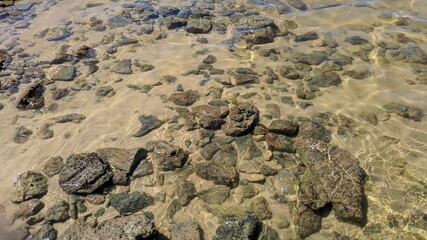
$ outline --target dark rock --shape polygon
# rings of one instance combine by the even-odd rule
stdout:
[[[312,53],[308,53],[306,54],[298,52],[292,53],[290,57],[290,61],[291,61],[294,63],[304,63],[310,65],[319,65],[324,62],[328,60],[328,53],[321,51],[313,51]]]
[[[307,167],[307,171],[302,175],[299,196],[300,202],[313,209],[319,209],[327,204],[328,202],[332,204],[336,217],[340,220],[356,223],[364,223],[366,216],[364,204],[365,198],[363,187],[366,176],[366,173],[359,167],[358,162],[351,154],[335,146],[330,146],[326,143],[310,139],[297,142],[297,153],[299,154],[301,162]]]
[[[202,62],[205,64],[212,64],[216,62],[217,60],[217,58],[216,57],[212,55],[208,55]]]
[[[84,58],[89,57],[94,54],[94,49],[91,48],[85,45],[81,45],[75,50],[74,55],[78,58]]]
[[[201,230],[199,226],[196,222],[183,222],[185,223],[174,224],[170,225],[169,230],[170,228],[171,236],[171,240],[201,240],[202,238],[202,234]]]
[[[309,208],[301,204],[297,204],[293,210],[293,220],[295,227],[295,231],[298,237],[303,238],[307,237],[312,234],[317,232],[320,231],[322,218],[318,215],[317,215]]]
[[[257,108],[255,106],[245,103],[232,107],[226,123],[222,127],[225,134],[229,136],[240,136],[244,135],[251,130],[258,118],[259,113]]]
[[[192,108],[192,112],[198,119],[199,117],[199,123],[201,127],[214,130],[219,129],[225,122],[224,118],[227,116],[229,111],[228,108],[215,107],[207,105],[202,105],[200,106],[194,107]]]
[[[309,31],[311,32],[307,32],[303,34],[298,35],[295,37],[295,41],[298,42],[310,41],[314,40],[319,39],[319,37],[317,33],[313,31]]]
[[[161,24],[164,26],[169,30],[170,30],[183,27],[187,25],[187,21],[181,18],[179,18],[172,16],[171,16],[161,19]]]
[[[69,216],[68,212],[70,208],[69,204],[68,203],[64,201],[61,201],[54,204],[54,205],[47,209],[47,210],[44,217],[45,221],[54,223],[55,222],[63,222],[69,219]]]
[[[197,196],[207,203],[210,204],[222,204],[230,195],[230,188],[226,186],[217,186],[201,191],[197,193]]]
[[[195,34],[205,33],[209,33],[210,32],[212,28],[212,21],[206,18],[190,18],[187,23],[186,30],[187,32]]]
[[[270,125],[269,128],[270,131],[275,133],[288,135],[292,136],[296,134],[298,130],[298,123],[288,120],[273,120]]]
[[[279,32],[278,28],[272,19],[262,16],[249,16],[247,17],[241,18],[237,27],[237,29],[240,31],[237,33],[238,39],[245,41],[249,44],[262,44],[269,43],[273,42],[275,38]]]
[[[131,175],[135,169],[142,160],[146,158],[147,154],[145,150],[141,148],[131,149],[109,148],[102,148],[95,150],[98,155],[104,162],[109,164],[112,169],[116,169],[122,171],[126,174]]]
[[[58,233],[56,229],[51,225],[53,224],[46,223],[44,224],[32,234],[30,235],[29,240],[41,240],[39,239],[48,240],[53,240],[57,239],[57,235]]]
[[[310,121],[308,122],[304,122],[300,123],[299,132],[298,136],[304,139],[311,139],[318,140],[326,142],[330,142],[331,140],[331,134],[321,123],[314,121]]]
[[[53,100],[58,100],[62,98],[63,98],[68,95],[69,91],[67,88],[56,88],[58,89],[51,90],[51,92]]]
[[[159,128],[164,122],[156,117],[157,116],[149,115],[141,115],[140,117],[139,115],[139,120],[141,123],[141,127],[139,131],[135,134],[134,133],[134,137],[141,137],[149,133],[153,130]]]
[[[53,74],[52,73],[51,80],[58,81],[73,81],[76,76],[76,70],[74,66],[66,65],[62,65],[64,66],[60,66]]]
[[[54,135],[54,131],[48,128],[53,124],[47,123],[43,123],[41,127],[38,129],[38,133],[37,133],[41,140],[42,139],[48,139],[53,137]]]
[[[344,41],[352,45],[358,45],[369,44],[369,41],[359,36],[353,36],[351,37],[347,37]]]
[[[52,117],[54,118],[50,119],[56,123],[69,123],[67,122],[79,123],[83,121],[83,120],[87,118],[82,114],[75,113],[72,113],[68,114],[56,117]]]
[[[30,235],[30,233],[28,229],[25,225],[22,225],[14,229],[7,234],[7,238],[5,239],[18,240],[26,240]]]
[[[187,91],[175,93],[171,94],[169,98],[168,97],[169,100],[177,105],[182,106],[189,106],[193,104],[200,99],[200,95],[197,91],[193,90],[187,90]]]
[[[140,66],[141,71],[144,72],[150,71],[156,68],[154,67],[156,66],[149,64],[144,64]]]
[[[240,159],[247,160],[251,160],[255,158],[263,156],[262,155],[262,151],[258,148],[250,135],[246,135],[246,136],[237,137],[235,140]]]
[[[17,128],[16,129],[12,140],[16,143],[21,144],[26,142],[33,133],[32,131],[23,126],[21,126]]]
[[[11,224],[16,220],[20,218],[27,218],[32,216],[40,212],[40,210],[44,207],[44,203],[41,200],[37,199],[30,199],[19,204],[17,208],[13,213],[12,215]]]
[[[327,87],[334,86],[341,84],[342,81],[338,74],[334,72],[318,72],[308,81],[308,85],[313,88],[318,88],[323,87],[323,88]]]
[[[181,179],[176,181],[175,191],[177,196],[178,202],[183,206],[187,206],[190,202],[195,196],[196,194],[196,190],[194,184],[186,180]]]
[[[113,72],[119,74],[132,74],[132,70],[131,68],[132,64],[130,59],[125,59],[120,61],[110,70]]]
[[[195,171],[198,176],[206,180],[212,181],[216,184],[229,186],[233,187],[237,185],[239,178],[239,176],[234,166],[230,164],[228,165],[223,163],[223,162],[212,160],[208,162],[204,162],[196,163],[195,167]]]
[[[14,184],[14,192],[12,193],[11,200],[12,202],[17,203],[25,201],[34,198],[40,197],[47,193],[48,189],[48,185],[46,177],[40,173],[35,172],[31,171],[28,171],[22,174],[21,174],[15,179]]]
[[[233,239],[238,240],[254,240],[258,238],[261,223],[259,221],[256,216],[252,215],[247,215],[243,217],[227,217],[224,221],[216,230],[213,240]]]
[[[144,192],[134,191],[136,192],[128,193],[124,193],[112,194],[111,199],[111,206],[117,210],[121,215],[126,215],[134,213],[154,204],[154,198],[150,195]]]
[[[305,3],[301,0],[287,0],[287,3],[291,6],[302,11],[308,10],[307,9],[307,7]]]
[[[358,79],[359,80],[364,79],[370,76],[371,76],[371,72],[367,71],[360,71],[354,70],[351,70],[347,71],[343,74],[349,76],[354,79]]]
[[[138,178],[153,174],[154,173],[153,164],[149,161],[146,159],[144,160],[141,161],[141,162],[133,172],[132,177],[133,178]]]
[[[162,171],[172,171],[178,168],[183,167],[188,157],[188,153],[182,149],[169,143],[165,141],[155,141],[147,143],[147,149],[153,151],[154,160],[157,164],[158,169]]]
[[[44,95],[45,87],[40,83],[39,83],[29,87],[29,88],[24,91],[22,96],[16,106],[18,109],[23,110],[41,109],[44,105],[44,98],[43,93]]]
[[[63,161],[62,157],[58,156],[54,157],[49,158],[43,166],[42,172],[48,176],[49,177],[51,177],[60,173],[61,170],[64,166],[65,165]]]
[[[271,219],[273,215],[268,204],[267,200],[263,197],[258,197],[254,199],[254,200],[251,204],[250,208],[253,213],[258,216],[259,219],[262,220]]]
[[[304,77],[305,75],[304,73],[290,66],[281,66],[283,67],[279,67],[278,71],[281,76],[292,80],[300,79]]]
[[[128,174],[126,174],[126,172],[120,170],[114,169],[113,168],[113,172],[112,183],[115,185],[125,186],[129,185],[129,181],[130,181]]]
[[[182,205],[177,201],[179,200],[175,199],[168,205],[166,212],[166,214],[169,220],[172,220],[174,216],[182,207]]]
[[[108,165],[95,153],[83,153],[81,154],[73,154],[67,159],[64,167],[61,171],[59,175],[59,184],[63,191],[69,194],[76,193],[91,193],[104,185],[108,181],[112,178],[113,175]]]
[[[421,121],[423,114],[422,110],[420,108],[408,106],[400,103],[390,103],[385,105],[384,104],[384,109],[388,111],[396,114],[402,117],[415,121]]]
[[[290,138],[285,136],[273,133],[268,133],[265,135],[265,139],[267,143],[268,147],[269,150],[274,151],[286,152],[291,153],[295,152],[295,148]]]
[[[96,90],[95,95],[99,97],[103,97],[107,96],[110,97],[114,95],[115,95],[115,93],[114,89],[110,86],[102,86],[100,87]]]
[[[103,222],[99,223],[97,227],[93,228],[83,221],[81,220],[77,220],[57,239],[78,240],[89,239],[93,240],[112,239],[148,239],[154,235],[154,224],[144,213],[139,215],[134,215],[117,218],[110,219]]]

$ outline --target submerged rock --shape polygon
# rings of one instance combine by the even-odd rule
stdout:
[[[202,234],[201,230],[199,226],[196,222],[185,222],[183,223],[173,224],[169,227],[171,234],[170,238],[172,239],[170,240],[201,240],[202,238]]]
[[[14,221],[20,218],[27,218],[36,214],[40,212],[44,206],[44,204],[41,200],[37,199],[30,199],[19,204],[16,210],[13,212],[11,221],[12,225]]]
[[[384,109],[395,114],[408,119],[415,121],[421,121],[423,114],[422,110],[420,108],[408,106],[400,103],[391,103],[384,105]]]
[[[299,132],[298,136],[305,139],[311,139],[318,140],[326,142],[330,142],[331,140],[331,134],[321,123],[314,121],[310,121],[308,122],[304,122],[300,123]]]
[[[241,18],[237,27],[238,30],[237,35],[238,39],[244,41],[249,44],[261,44],[270,43],[274,41],[274,39],[280,31],[272,19],[262,16],[249,16],[247,17]]]
[[[49,158],[43,166],[43,168],[42,172],[45,174],[49,177],[51,177],[60,173],[61,170],[64,166],[65,165],[63,161],[62,157],[58,156],[57,157],[53,157]]]
[[[142,160],[146,158],[147,154],[145,150],[141,148],[131,149],[109,148],[102,148],[95,150],[98,155],[104,162],[109,164],[111,168],[116,169],[122,171],[126,174],[131,175],[135,169]]]
[[[255,215],[247,215],[243,217],[229,217],[224,219],[224,223],[221,224],[216,230],[213,240],[233,239],[238,240],[255,240],[258,236],[261,229],[261,224]]]
[[[224,186],[219,185],[199,192],[198,191],[197,196],[207,203],[210,204],[220,204],[224,202],[230,195],[230,187]]]
[[[169,143],[165,141],[156,141],[147,143],[147,149],[152,151],[154,159],[157,164],[158,169],[162,171],[171,171],[183,167],[188,157],[188,153],[182,149]]]
[[[269,130],[272,132],[280,134],[291,135],[291,136],[296,134],[298,130],[299,125],[296,122],[288,120],[275,120],[273,121],[272,121],[269,127]]]
[[[97,153],[84,153],[80,154],[73,154],[67,159],[64,167],[61,171],[59,175],[59,184],[63,191],[69,194],[76,193],[91,193],[104,185],[108,181],[112,178],[113,175],[109,167],[100,157]]]
[[[199,118],[199,122],[200,126],[204,128],[209,129],[215,130],[221,127],[221,125],[225,123],[224,117],[225,118],[228,114],[228,108],[215,107],[207,105],[203,105],[192,108],[192,111],[197,118]]]
[[[292,141],[290,138],[285,136],[273,133],[268,133],[265,135],[265,139],[267,143],[268,147],[269,150],[274,151],[293,153],[295,152],[295,148]]]
[[[74,66],[64,65],[59,67],[58,67],[51,77],[51,80],[58,81],[73,81],[76,76],[76,70]]]
[[[187,21],[186,31],[194,34],[208,33],[211,31],[212,27],[212,23],[210,19],[204,18],[192,18]]]
[[[33,133],[32,131],[23,126],[21,126],[17,128],[16,129],[12,140],[16,143],[21,144],[26,142]]]
[[[238,105],[231,108],[229,116],[228,115],[227,121],[222,127],[222,129],[226,135],[231,136],[240,136],[244,135],[251,130],[254,125],[258,119],[259,112],[257,108],[250,104],[244,103]]]
[[[182,92],[174,93],[170,95],[169,100],[177,105],[182,106],[189,106],[195,103],[200,98],[200,94],[197,91],[193,90],[189,90]]]
[[[301,0],[287,0],[287,3],[291,6],[302,11],[308,10],[307,9],[307,5]]]
[[[40,173],[31,171],[28,171],[19,175],[14,182],[14,192],[12,193],[11,200],[12,202],[17,203],[34,198],[40,197],[47,193],[48,189],[48,185],[46,177]]]
[[[311,210],[311,209],[301,204],[297,204],[293,210],[293,220],[295,227],[295,231],[298,237],[303,238],[307,237],[312,234],[317,232],[320,231],[322,218]]]
[[[39,83],[29,87],[29,88],[24,91],[22,96],[16,106],[18,109],[22,110],[26,110],[39,109],[43,107],[44,107],[44,98],[43,93],[44,95],[45,87],[40,83]]]
[[[225,164],[219,161],[212,160],[208,162],[200,162],[195,165],[195,171],[198,176],[206,180],[212,181],[216,184],[229,186],[233,187],[237,185],[239,178],[239,176],[234,165],[229,164]]]
[[[111,199],[111,206],[117,210],[121,215],[126,215],[134,213],[143,209],[153,204],[154,204],[154,198],[150,195],[144,192],[134,191],[136,192],[128,193],[124,193],[112,194]]]
[[[76,221],[58,238],[64,240],[94,240],[117,239],[148,239],[154,235],[154,223],[146,215],[142,214],[140,215],[134,215],[117,218],[110,219],[103,222],[99,223],[97,227],[93,228],[86,223],[81,220]]]
[[[195,197],[196,193],[196,190],[194,184],[186,180],[179,179],[181,180],[177,180],[175,190],[177,197],[179,203],[183,206],[185,206],[189,204],[191,200]]]
[[[70,206],[67,202],[63,201],[59,201],[49,208],[46,211],[44,219],[49,222],[62,222],[68,220],[70,216],[69,217],[68,211],[69,213]]]
[[[57,239],[57,237],[58,231],[49,223],[44,223],[43,225],[32,234],[29,236],[29,240],[37,240],[41,239],[46,240],[53,240]]]
[[[119,74],[132,74],[132,70],[131,68],[132,64],[130,59],[125,59],[120,61],[110,70],[113,72]]]

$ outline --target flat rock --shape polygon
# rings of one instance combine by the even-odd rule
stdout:
[[[224,221],[216,230],[213,240],[233,239],[238,240],[248,240],[257,239],[259,232],[261,229],[261,224],[256,216],[252,215],[247,215],[243,217],[227,217]]]
[[[391,103],[384,105],[384,109],[389,112],[395,113],[395,114],[408,119],[415,121],[421,121],[423,114],[422,110],[420,108],[414,107],[399,103]]]
[[[256,145],[254,141],[250,135],[246,135],[246,136],[237,137],[235,140],[240,159],[247,160],[251,160],[262,156],[262,152]]]
[[[297,204],[297,205],[293,211],[293,220],[295,227],[295,231],[298,237],[303,238],[307,237],[312,234],[317,232],[320,231],[321,227],[322,218],[318,215],[314,213],[311,209],[301,204]]]
[[[170,235],[171,240],[201,240],[202,238],[202,232],[199,226],[196,222],[183,222],[185,223],[171,224],[169,228],[171,233],[171,237]]]
[[[200,97],[200,93],[194,90],[189,90],[182,92],[174,93],[170,95],[169,100],[177,105],[182,106],[189,106],[193,104],[197,101],[198,101]]]
[[[141,137],[148,134],[149,133],[155,129],[159,128],[164,122],[153,115],[142,115],[140,116],[139,117],[139,121],[141,122],[141,126],[138,132],[134,134],[134,137]]]
[[[299,125],[295,122],[290,120],[273,120],[270,125],[268,129],[269,129],[269,131],[280,134],[290,135],[291,136],[296,134],[298,130]]]
[[[56,123],[69,123],[67,122],[79,123],[86,119],[86,116],[82,114],[74,113],[69,113],[71,114],[67,114],[51,118],[52,121]]]
[[[262,44],[269,43],[273,42],[275,38],[280,31],[272,19],[262,16],[249,16],[240,19],[237,28],[238,32],[236,33],[238,40],[242,41],[242,40],[249,44]]]
[[[187,21],[186,31],[194,34],[208,33],[210,32],[212,28],[212,21],[206,18],[192,18]]]
[[[111,206],[117,210],[121,215],[126,215],[134,213],[154,204],[154,198],[150,195],[144,192],[134,191],[136,192],[128,193],[124,193],[112,194],[111,197]]]
[[[290,57],[290,61],[296,63],[304,63],[310,65],[319,65],[324,62],[328,60],[328,55],[326,52],[318,51],[314,51],[310,53],[304,53],[296,52],[291,54]]]
[[[228,186],[232,187],[237,185],[239,178],[239,176],[234,166],[225,164],[218,161],[212,160],[208,162],[204,162],[196,163],[195,167],[195,171],[198,176],[206,180],[212,181],[216,184]]]
[[[231,136],[240,136],[244,135],[250,131],[253,127],[255,123],[258,119],[259,112],[257,108],[250,104],[245,103],[232,107],[231,109],[226,122],[222,127],[222,129],[226,135]]]
[[[319,39],[319,35],[315,32],[314,31],[310,31],[305,33],[304,33],[296,36],[295,39],[296,42],[302,42],[315,40]]]
[[[269,150],[274,151],[284,152],[293,153],[295,152],[295,147],[291,138],[281,135],[273,133],[268,133],[265,135],[265,139]]]
[[[34,198],[40,197],[47,193],[48,189],[48,185],[46,177],[40,173],[31,171],[28,171],[22,174],[21,174],[15,179],[14,184],[14,190],[11,197],[12,202],[17,203],[25,201]]]
[[[58,239],[67,240],[94,240],[117,239],[147,239],[154,236],[154,223],[144,214],[139,215],[134,215],[117,218],[110,219],[103,222],[99,223],[97,227],[93,228],[83,221],[82,220],[78,220],[73,223]]]
[[[84,153],[80,154],[74,154],[69,157],[66,161],[66,163],[59,175],[59,184],[63,191],[69,194],[76,193],[86,194],[91,193],[97,189],[103,186],[107,181],[111,179],[113,175],[108,165],[101,159],[97,153]]]
[[[131,68],[132,64],[130,59],[125,59],[120,61],[110,70],[113,72],[119,74],[131,74],[133,73]]]
[[[196,190],[194,184],[186,180],[180,179],[176,181],[175,190],[176,195],[179,203],[183,206],[187,206],[190,202],[196,195]]]
[[[43,166],[42,172],[49,177],[51,177],[60,173],[61,170],[65,165],[63,161],[62,157],[58,156],[54,157],[52,157],[47,160]]]
[[[307,5],[301,0],[287,0],[287,3],[291,6],[299,10],[303,11],[307,10]]]
[[[27,128],[23,126],[19,126],[21,127],[16,128],[14,135],[12,139],[15,143],[22,144],[28,141],[29,137],[33,134],[33,132]]]
[[[229,111],[228,108],[220,107],[215,107],[207,105],[203,105],[195,107],[192,108],[192,112],[199,120],[199,125],[204,128],[209,129],[215,130],[220,128],[225,122],[224,118],[228,115]]]
[[[153,152],[154,161],[157,165],[158,169],[162,171],[171,171],[183,167],[188,157],[188,153],[182,149],[165,141],[155,141],[147,143],[147,149]]]
[[[210,204],[220,204],[224,202],[230,196],[230,192],[231,188],[226,186],[221,186],[219,185],[199,192],[198,191],[197,196],[207,203]]]
[[[39,109],[43,107],[44,107],[44,98],[43,93],[44,95],[45,87],[40,83],[33,85],[24,90],[23,95],[20,97],[16,107],[21,110],[26,110]]]
[[[76,70],[74,66],[68,65],[62,65],[55,69],[50,78],[52,79],[50,80],[61,81],[73,81],[76,76]]]
[[[330,142],[331,140],[331,133],[320,123],[316,121],[307,121],[309,122],[304,122],[300,123],[299,132],[298,136],[305,139],[311,139],[318,140],[326,142]]]
[[[70,208],[70,206],[67,202],[63,201],[56,202],[53,206],[49,207],[45,213],[44,218],[47,222],[53,222],[51,223],[58,222],[63,222],[69,219],[70,217],[68,213]]]
[[[111,168],[120,170],[127,174],[131,175],[135,169],[142,160],[146,158],[147,154],[146,150],[139,148],[131,149],[109,148],[101,148],[96,150],[96,152],[100,158],[102,158],[104,162],[109,164]]]

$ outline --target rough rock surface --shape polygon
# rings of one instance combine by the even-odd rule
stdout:
[[[39,83],[29,87],[29,88],[24,91],[22,96],[19,100],[16,106],[18,109],[22,110],[26,110],[39,109],[43,107],[44,107],[44,98],[43,93],[44,95],[45,87],[40,83]]]
[[[139,148],[132,149],[110,148],[101,148],[96,150],[99,157],[103,159],[104,162],[109,164],[111,168],[119,170],[124,172],[130,176],[137,166],[142,160],[146,158],[147,153],[145,149]]]
[[[62,157],[58,156],[54,157],[52,157],[47,160],[43,167],[43,168],[42,172],[45,174],[49,177],[51,177],[60,173],[61,170],[64,166],[65,165],[63,161]]]
[[[197,163],[195,166],[195,171],[198,176],[206,180],[212,181],[216,184],[229,186],[234,187],[238,182],[239,176],[234,166],[225,164],[219,161],[211,160],[212,161]]]
[[[170,228],[171,236],[171,240],[198,240],[202,239],[201,232],[201,230],[199,226],[196,222],[185,222],[183,223],[173,224],[168,228]]]
[[[212,23],[209,19],[205,18],[192,18],[187,21],[186,31],[190,33],[197,34],[204,33],[208,33],[211,31],[212,27]]]
[[[224,124],[222,128],[225,134],[229,136],[240,136],[244,135],[250,131],[258,119],[258,114],[259,114],[258,110],[255,106],[248,104],[244,103],[231,108],[230,113],[225,124]]]
[[[68,194],[75,193],[91,193],[105,184],[109,180],[111,179],[113,175],[108,165],[95,153],[83,153],[81,154],[73,154],[67,159],[64,167],[61,171],[59,175],[59,184],[62,189]]]
[[[163,121],[162,121],[155,116],[151,115],[142,115],[140,116],[139,117],[139,121],[141,122],[141,126],[137,133],[134,134],[135,137],[141,137],[149,133],[153,130],[159,128],[163,123]]]
[[[113,194],[111,197],[111,206],[115,208],[121,215],[125,215],[134,213],[143,209],[153,204],[154,204],[154,198],[148,194],[144,192],[135,191],[137,192],[127,193],[123,193]]]
[[[157,164],[157,169],[164,171],[169,171],[174,170],[177,168],[181,168],[185,163],[188,157],[188,153],[182,149],[169,143],[165,141],[155,141],[147,143],[147,149],[153,152],[154,159]]]
[[[262,44],[269,43],[273,42],[278,33],[280,32],[272,19],[262,16],[248,16],[248,17],[241,18],[237,27],[239,31],[237,34],[238,39],[245,41],[249,44]]]
[[[199,120],[199,125],[204,128],[209,129],[215,130],[221,127],[225,122],[224,118],[228,115],[228,108],[213,107],[208,105],[202,105],[200,106],[194,107],[193,106],[192,111]]]
[[[224,223],[219,226],[216,230],[213,240],[233,239],[238,240],[257,239],[260,229],[260,223],[256,216],[252,215],[247,215],[243,217],[232,217],[224,219]]]
[[[391,104],[387,104],[383,107],[388,111],[394,113],[404,118],[406,118],[415,121],[421,121],[423,114],[422,110],[420,108],[408,106],[403,104],[397,103],[389,103]]]
[[[198,100],[199,100],[200,96],[199,92],[198,92],[194,90],[189,90],[182,92],[174,93],[170,95],[169,100],[177,105],[182,106],[189,106],[193,104]]]
[[[48,190],[48,185],[46,177],[40,173],[31,171],[28,171],[24,173],[19,175],[16,179],[14,183],[14,191],[11,197],[12,202],[18,203],[33,198],[39,197],[44,195]]]

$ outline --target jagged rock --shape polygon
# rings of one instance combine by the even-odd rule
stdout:
[[[45,214],[44,219],[49,222],[62,222],[68,220],[70,216],[69,216],[68,212],[70,208],[70,206],[67,202],[63,201],[59,201],[49,208],[47,210]]]
[[[230,195],[230,188],[226,186],[215,186],[215,187],[204,190],[197,193],[197,196],[207,203],[210,204],[220,204],[224,202]]]
[[[309,208],[304,205],[300,204],[297,204],[293,210],[293,220],[295,227],[295,231],[298,237],[303,238],[307,237],[312,234],[317,232],[320,231],[322,218],[318,215],[317,215]]]
[[[196,190],[194,184],[186,180],[181,179],[176,181],[176,185],[175,190],[178,201],[182,206],[185,206],[189,204],[191,200],[195,197],[196,193]]]
[[[154,204],[154,198],[150,195],[144,192],[134,191],[136,192],[128,193],[124,193],[112,194],[111,199],[111,206],[117,210],[121,215],[126,215],[134,213]]]
[[[56,229],[51,225],[53,224],[46,223],[44,224],[32,234],[29,236],[29,240],[41,240],[39,239],[48,240],[53,240],[57,239],[57,235],[58,233]]]
[[[146,150],[139,148],[131,149],[109,148],[101,148],[96,150],[96,152],[100,158],[102,158],[104,162],[109,164],[111,168],[116,169],[122,171],[127,174],[131,175],[137,166],[142,160],[146,158],[147,154]]]
[[[213,240],[233,239],[238,240],[255,240],[258,236],[261,228],[260,226],[261,224],[255,215],[247,215],[243,217],[229,217],[224,219],[224,223],[221,224],[216,230]]]
[[[247,17],[241,18],[237,27],[238,32],[237,35],[238,39],[245,41],[249,44],[261,44],[270,43],[274,41],[274,39],[280,31],[272,19],[262,16],[249,16]]]
[[[162,171],[171,171],[177,168],[181,168],[185,163],[188,157],[188,153],[182,149],[167,142],[163,141],[156,141],[147,143],[147,149],[153,152],[154,159],[157,164],[158,169]]]
[[[294,153],[295,151],[295,147],[294,147],[292,139],[288,137],[281,135],[273,133],[268,133],[265,135],[265,139],[267,143],[268,149],[272,151],[278,151],[283,152]]]
[[[198,240],[202,239],[202,234],[201,230],[199,226],[196,222],[185,222],[183,223],[173,224],[169,227],[171,234],[171,240]]]
[[[12,140],[16,143],[21,144],[26,142],[33,133],[32,131],[23,126],[21,126],[17,128],[16,129]]]
[[[193,90],[187,90],[187,91],[175,93],[171,94],[168,100],[180,106],[189,106],[193,104],[200,99],[200,95],[197,91]]]
[[[159,128],[164,122],[156,117],[157,116],[149,115],[141,115],[140,117],[139,115],[139,120],[141,123],[141,127],[137,133],[133,135],[136,137],[141,137],[149,133],[153,130]]]
[[[97,227],[93,228],[81,220],[76,221],[57,239],[66,240],[94,240],[117,239],[147,239],[154,236],[154,224],[146,215],[142,214],[140,215],[134,215],[117,218],[110,219],[103,222],[99,223]]]
[[[97,153],[84,153],[80,154],[74,154],[69,157],[66,161],[65,165],[62,169],[59,175],[59,184],[63,191],[69,194],[76,193],[91,193],[97,189],[103,186],[107,181],[111,179],[113,175],[108,165],[99,157]]]
[[[206,180],[212,181],[216,184],[230,186],[232,187],[237,185],[239,177],[237,172],[234,166],[225,164],[219,161],[211,160],[212,161],[197,163],[195,166],[195,171],[198,176]]]
[[[209,129],[215,130],[221,127],[225,122],[224,118],[227,116],[229,111],[228,108],[214,107],[207,105],[203,105],[195,107],[192,108],[192,112],[198,119],[199,117],[199,125],[204,128]]]
[[[58,156],[54,157],[49,158],[43,166],[42,172],[48,176],[49,177],[51,177],[60,173],[61,170],[64,166],[65,165],[63,161],[62,157]]]
[[[337,218],[344,221],[348,221],[356,223],[361,223],[365,220],[366,214],[364,207],[365,197],[363,187],[366,175],[363,169],[359,167],[358,162],[351,154],[335,146],[330,146],[324,142],[311,139],[298,141],[297,146],[297,152],[300,157],[300,161],[307,167],[307,171],[301,176],[301,181],[299,194],[300,202],[313,209],[319,209],[329,203],[331,203]]]
[[[12,202],[17,203],[34,198],[40,197],[47,193],[48,189],[48,185],[46,177],[40,173],[31,171],[28,171],[19,175],[14,182],[14,191],[11,197]]]
[[[26,110],[39,109],[43,107],[44,107],[44,98],[43,93],[44,95],[45,87],[40,83],[33,85],[28,88],[24,91],[22,96],[17,104],[16,107],[21,110]]]
[[[144,160],[140,161],[142,162],[136,167],[137,168],[133,171],[132,178],[138,178],[150,175],[154,173],[153,164],[149,161],[146,159]]]
[[[388,111],[396,114],[402,117],[415,121],[421,121],[423,114],[422,110],[420,108],[408,106],[400,103],[390,103],[385,105],[384,104],[384,109]]]
[[[257,108],[250,104],[244,103],[236,106],[232,107],[228,116],[227,121],[222,127],[222,129],[226,135],[231,136],[240,136],[244,135],[251,130],[258,118],[259,113]]]

